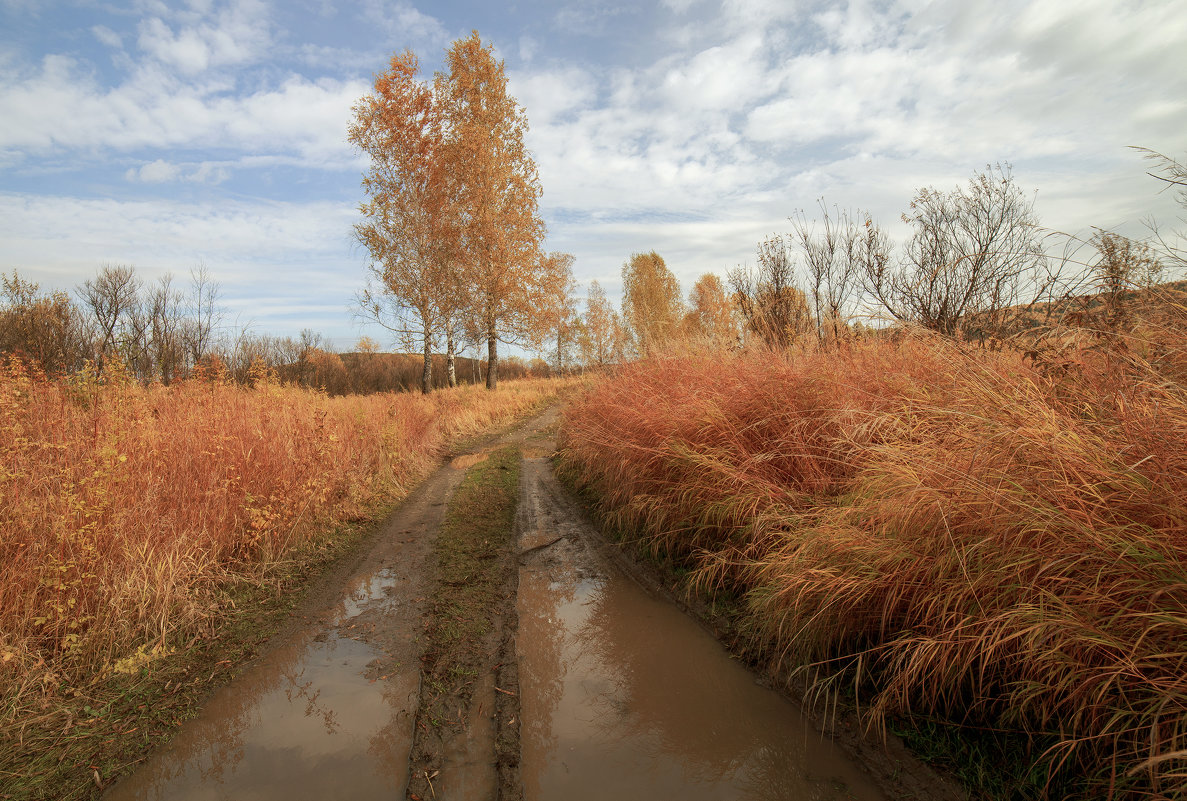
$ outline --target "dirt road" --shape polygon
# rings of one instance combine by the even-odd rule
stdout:
[[[284,632],[163,749],[106,794],[105,799],[412,799],[750,798],[875,799],[893,797],[935,797],[946,790],[920,769],[869,745],[861,762],[819,732],[789,701],[767,688],[601,538],[550,472],[558,414],[555,407],[445,465],[418,488],[356,556],[321,579]],[[470,582],[448,577],[439,564],[443,519],[449,532],[469,513],[449,505],[467,473],[489,467],[513,454],[519,473],[515,526],[503,542],[483,538],[477,564],[491,586],[479,611],[446,604]]]

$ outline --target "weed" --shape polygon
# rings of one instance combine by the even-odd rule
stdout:
[[[127,719],[127,707],[109,703],[124,692],[125,682],[142,681],[155,687],[179,680],[195,649],[214,648],[227,623],[242,619],[245,609],[279,611],[292,601],[292,587],[311,563],[338,552],[342,521],[367,521],[404,496],[455,441],[529,410],[555,390],[551,382],[509,382],[497,394],[471,387],[422,395],[392,394],[333,398],[261,379],[254,388],[238,387],[216,377],[143,387],[113,371],[101,380],[86,371],[68,381],[52,381],[13,358],[0,362],[0,766],[7,791],[47,797],[79,797],[76,765],[92,765],[95,742],[141,738],[154,743],[167,736],[173,724],[161,721],[127,734],[106,721]],[[84,706],[112,712],[95,717]]]
[[[1084,796],[1187,795],[1187,448],[1187,338],[1180,318],[1169,325],[1132,334],[1128,346],[1103,349],[1093,339],[1063,353],[1060,369],[1009,351],[986,352],[927,335],[853,344],[839,350],[788,354],[689,355],[629,364],[567,408],[561,443],[565,470],[597,496],[613,526],[642,535],[653,551],[692,566],[689,582],[703,590],[729,591],[742,601],[756,646],[785,666],[815,671],[818,692],[852,685],[871,724],[882,724],[892,716],[950,721],[971,731],[1013,732],[1046,784],[1081,775]]]

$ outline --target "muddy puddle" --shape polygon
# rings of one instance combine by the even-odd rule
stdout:
[[[212,698],[199,718],[178,733],[168,747],[104,796],[108,800],[333,798],[345,793],[354,798],[389,798],[403,790],[408,746],[401,715],[418,691],[414,681],[403,686],[367,677],[368,667],[379,656],[369,645],[344,637],[329,637],[273,652],[270,659]]]
[[[348,580],[339,604],[324,611],[322,625],[312,627],[271,650],[262,660],[212,696],[198,718],[186,724],[166,747],[152,756],[137,772],[115,785],[104,797],[105,801],[163,801],[167,799],[384,799],[404,796],[412,722],[419,693],[417,665],[404,670],[381,644],[369,637],[396,601],[390,595],[402,578],[393,568],[383,568]]]
[[[449,743],[419,796],[452,799],[525,798],[529,801],[580,801],[584,799],[799,799],[809,801],[884,799],[864,770],[816,730],[789,701],[762,686],[707,632],[668,600],[653,594],[625,575],[550,471],[551,436],[541,422],[525,437],[517,521],[519,574],[516,637],[490,646],[509,649],[496,657],[513,670],[477,676],[472,700],[464,735]],[[385,799],[406,797],[420,688],[422,614],[431,588],[426,570],[442,509],[476,453],[437,473],[393,517],[372,551],[305,610],[305,628],[280,643],[207,702],[200,716],[183,726],[173,740],[105,794],[105,801],[184,799]],[[495,757],[496,741],[512,755]]]
[[[533,526],[521,536],[521,549],[533,555],[521,568],[518,602],[521,709],[522,780],[527,801],[678,798],[683,799],[880,799],[885,798],[863,771],[808,723],[799,710],[778,694],[756,683],[754,675],[733,659],[716,640],[668,600],[654,597],[593,549],[561,511],[551,509],[548,488],[521,494],[521,501],[537,504]],[[534,550],[540,541],[556,544]],[[542,467],[535,476],[546,481]]]

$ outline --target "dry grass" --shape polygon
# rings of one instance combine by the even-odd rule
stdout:
[[[263,582],[300,547],[341,521],[363,519],[397,500],[435,464],[449,443],[528,410],[556,391],[549,381],[510,382],[496,394],[472,387],[427,395],[391,394],[335,398],[262,380],[251,390],[214,380],[145,388],[117,377],[101,384],[90,374],[62,382],[49,381],[13,361],[0,362],[0,699],[0,736],[31,708],[46,709],[58,698],[110,671],[134,671],[185,638],[207,634],[224,618],[225,586],[236,581]]]
[[[756,640],[784,666],[826,666],[817,689],[851,681],[873,724],[890,714],[944,717],[970,727],[1020,732],[1034,739],[1035,755],[1053,781],[1091,797],[1187,797],[1187,360],[1183,305],[1172,305],[1159,321],[1145,321],[1131,334],[1085,333],[1063,338],[1058,354],[991,353],[920,335],[893,342],[859,343],[839,352],[672,357],[629,366],[568,407],[563,433],[564,463],[578,481],[593,488],[613,521],[692,563],[694,583],[742,595]]]

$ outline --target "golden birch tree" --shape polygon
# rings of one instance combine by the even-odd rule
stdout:
[[[723,282],[715,274],[707,273],[699,278],[690,291],[689,298],[689,310],[684,319],[685,332],[690,341],[699,341],[715,349],[726,348],[738,342],[739,322],[736,308],[727,293]]]
[[[488,353],[487,389],[498,387],[498,343],[527,344],[539,339],[539,322],[533,313],[547,287],[541,247],[545,229],[537,208],[541,192],[536,167],[524,143],[528,125],[525,112],[508,92],[504,64],[494,58],[492,46],[483,44],[477,31],[468,37],[454,42],[446,53],[447,73],[437,75],[436,86],[443,103],[447,129],[444,146],[451,190],[459,209],[461,266],[465,285],[470,294],[469,313],[471,331],[486,341]]]
[[[603,367],[621,358],[623,333],[620,319],[599,283],[595,280],[591,284],[587,298],[580,342],[583,360],[586,365]]]
[[[419,78],[419,61],[412,52],[393,56],[388,70],[376,76],[373,91],[354,106],[355,119],[349,129],[349,140],[370,157],[371,166],[362,183],[369,199],[359,206],[364,220],[355,226],[355,233],[370,255],[368,287],[358,297],[363,315],[394,332],[404,347],[420,349],[423,355],[422,393],[432,392],[432,352],[442,330],[442,319],[450,314],[453,296],[450,270],[454,260],[457,237],[442,105],[432,86]]]
[[[638,356],[645,357],[664,345],[676,334],[683,316],[680,288],[677,280],[660,255],[652,251],[648,253],[636,253],[623,265],[622,272],[624,293],[623,302],[623,320],[629,334],[632,347]]]
[[[537,316],[546,326],[551,344],[555,344],[556,366],[558,373],[563,374],[576,344],[577,326],[578,319],[575,294],[577,286],[572,269],[575,258],[571,253],[551,252],[545,256],[543,268],[546,306],[537,309]]]

